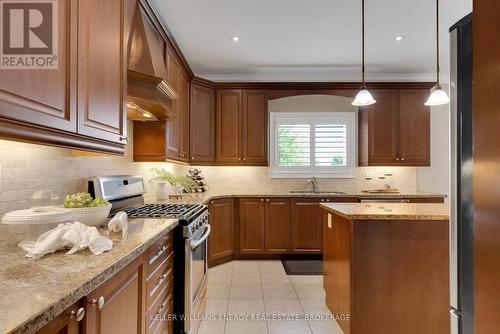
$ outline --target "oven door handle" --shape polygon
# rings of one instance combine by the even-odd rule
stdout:
[[[211,230],[211,226],[212,225],[208,224],[206,230],[202,236],[194,242],[191,242],[191,249],[193,250],[196,248],[207,239],[210,234]]]

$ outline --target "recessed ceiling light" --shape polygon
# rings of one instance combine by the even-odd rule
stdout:
[[[235,35],[236,36],[232,36],[231,39],[233,42],[238,42],[239,41],[239,37]]]
[[[401,35],[396,37],[395,38],[396,41],[400,41],[404,39],[404,36]]]

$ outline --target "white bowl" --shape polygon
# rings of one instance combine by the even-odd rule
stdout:
[[[74,221],[77,221],[83,224],[90,226],[95,226],[97,227],[103,225],[106,221],[112,208],[112,204],[108,204],[108,205],[100,207],[75,208],[70,208],[73,212],[73,217]]]

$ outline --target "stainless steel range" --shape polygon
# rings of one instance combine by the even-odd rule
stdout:
[[[143,195],[145,191],[143,178],[139,176],[107,176],[103,177],[94,177],[89,180],[89,192],[93,197],[100,196],[104,197],[113,205],[111,216],[120,211],[126,212],[129,218],[141,218],[158,219],[171,218],[179,220],[179,225],[174,231],[174,313],[175,317],[174,326],[174,332],[180,334],[191,333],[202,304],[202,299],[206,291],[208,239],[211,229],[209,222],[209,213],[206,205],[196,204],[145,204]]]

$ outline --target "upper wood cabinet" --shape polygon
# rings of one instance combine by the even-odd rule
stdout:
[[[233,255],[234,253],[234,201],[231,197],[226,199],[220,199],[212,200],[209,205],[210,219],[210,224],[212,228],[212,231],[209,237],[208,246],[208,256],[210,262],[222,258]]]
[[[37,70],[0,70],[0,136],[7,139],[13,139],[73,148],[114,153],[123,153],[126,140],[126,118],[124,106],[126,78],[126,56],[124,36],[124,17],[125,5],[123,0],[115,0],[107,1],[103,4],[98,0],[78,1],[58,1],[58,68]]]
[[[405,89],[403,90],[388,90],[374,91],[374,98],[378,101],[371,106],[359,108],[359,119],[358,143],[359,166],[430,166],[430,110],[424,103],[429,90],[419,89]]]
[[[237,164],[241,162],[241,130],[242,108],[242,94],[241,90],[219,90],[217,93],[217,125],[216,132],[217,136],[216,143],[217,161],[220,162]]]
[[[237,90],[217,90],[217,115],[216,140],[217,162],[226,164],[267,165],[267,101],[265,91]]]
[[[190,159],[193,164],[202,163],[211,163],[215,161],[215,89],[206,87],[192,83],[190,96],[191,100],[190,109]]]
[[[267,101],[265,92],[259,91],[243,91],[242,97],[243,101],[242,107],[242,159],[245,164],[267,164],[267,126],[268,122],[267,107]]]
[[[120,143],[126,143],[126,112],[125,107],[126,63],[126,44],[124,36],[124,0],[113,0],[104,2],[97,0],[78,1],[79,10],[78,31],[79,50],[78,59],[78,133]]]
[[[77,1],[73,0],[58,1],[58,68],[49,70],[43,69],[9,69],[0,69],[0,118],[7,118],[14,119],[19,121],[71,132],[76,132],[76,102],[77,58],[77,24],[78,20]]]
[[[170,159],[185,161],[189,161],[189,108],[190,80],[182,67],[173,47],[167,43],[166,52],[166,64],[168,81],[171,86],[179,95],[177,99],[173,100],[172,105],[172,117],[169,117],[166,122],[167,129],[166,138],[166,157]]]

